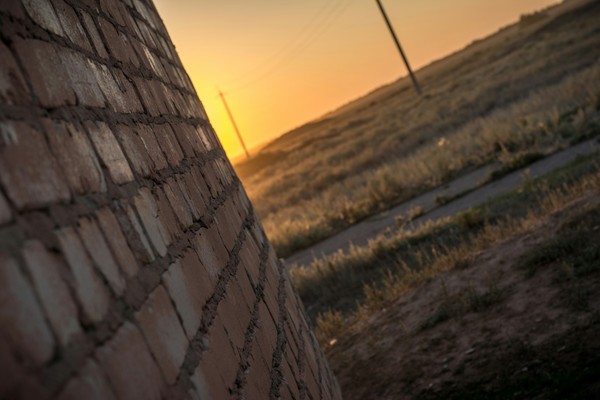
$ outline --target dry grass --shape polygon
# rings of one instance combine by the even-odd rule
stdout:
[[[382,88],[310,124],[285,135],[266,147],[250,161],[236,166],[260,215],[266,230],[279,255],[284,257],[392,205],[449,180],[462,172],[497,159],[510,168],[528,159],[526,154],[543,154],[598,133],[600,124],[600,65],[597,61],[600,47],[600,7],[595,1],[575,0],[508,28],[418,72],[425,89],[424,97],[416,97],[405,79]]]
[[[449,270],[468,268],[478,252],[512,236],[533,229],[548,215],[564,207],[564,205],[590,191],[600,191],[600,166],[595,162],[599,154],[595,153],[545,177],[528,182],[513,193],[500,197],[483,206],[461,213],[454,217],[427,224],[413,232],[400,231],[393,237],[380,237],[363,247],[353,246],[347,254],[339,253],[316,261],[307,267],[296,267],[291,270],[292,277],[310,315],[316,319],[320,337],[325,337],[334,331],[361,320],[386,307],[414,288]],[[490,293],[479,293],[483,296],[493,297],[494,291],[490,289]],[[465,305],[457,302],[459,311]]]

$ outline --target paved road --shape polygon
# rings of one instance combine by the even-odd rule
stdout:
[[[600,148],[600,139],[592,139],[549,156],[522,169],[509,174],[498,180],[482,185],[492,171],[498,168],[499,164],[494,164],[483,167],[465,175],[441,187],[432,190],[382,213],[356,224],[337,234],[289,257],[285,261],[288,266],[297,265],[308,265],[313,260],[336,252],[340,250],[346,252],[351,243],[361,246],[366,245],[369,240],[383,233],[389,229],[397,229],[396,218],[401,217],[406,217],[413,208],[421,206],[425,213],[403,229],[415,229],[427,221],[440,219],[452,215],[483,203],[491,199],[514,189],[526,179],[542,176],[574,160],[577,156],[591,153]],[[436,198],[443,196],[448,198],[459,197],[440,207],[436,202]],[[463,192],[468,194],[460,196]]]

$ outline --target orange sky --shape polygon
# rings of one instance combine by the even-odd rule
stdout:
[[[267,0],[154,0],[188,73],[229,156],[234,158],[243,152],[217,93],[217,86],[225,92],[230,107],[249,148],[274,138],[349,101],[379,86],[407,74],[374,0],[307,0],[289,1]],[[412,66],[416,69],[514,21],[522,14],[553,4],[557,0],[428,0],[410,1],[382,0]]]

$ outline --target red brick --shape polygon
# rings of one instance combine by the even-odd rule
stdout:
[[[131,165],[136,173],[144,177],[148,177],[152,175],[153,170],[152,163],[141,139],[133,129],[124,125],[119,125],[116,130],[116,134]]]
[[[44,124],[52,151],[56,156],[69,185],[72,191],[79,194],[106,192],[106,184],[99,161],[85,132],[83,131],[81,126],[70,123],[55,122],[51,120],[45,119]]]
[[[163,274],[163,280],[182,320],[188,338],[192,339],[195,335],[200,325],[203,307],[208,299],[212,294],[214,290],[212,283],[207,277],[205,268],[193,250],[188,249],[184,254],[182,259],[171,265],[167,271]]]
[[[79,227],[78,232],[84,244],[94,263],[111,287],[114,293],[120,296],[123,292],[125,288],[125,281],[122,276],[115,260],[98,224],[95,220],[88,218],[81,218],[79,221]]]
[[[215,283],[216,282],[221,270],[225,267],[229,259],[229,255],[222,243],[218,234],[215,224],[212,224],[209,229],[202,229],[199,233],[193,240],[193,245],[200,259],[207,269],[209,278]]]
[[[50,43],[32,39],[25,40],[21,39],[16,39],[14,43],[14,47],[25,69],[25,72],[42,106],[49,107],[55,107],[76,104],[76,97],[72,87],[70,78],[67,71],[62,64],[60,49],[56,46]]]
[[[108,54],[99,33],[95,23],[91,16],[86,12],[82,11],[83,23],[90,37],[97,54],[102,58],[107,58]]]
[[[0,123],[0,127],[5,141],[4,146],[0,147],[0,179],[9,197],[18,209],[32,209],[42,207],[53,203],[70,200],[70,192],[61,175],[57,164],[46,145],[43,135],[25,123],[19,122],[9,123]]]
[[[10,222],[12,219],[12,212],[10,207],[6,200],[1,192],[0,193],[0,225]]]
[[[118,398],[122,400],[135,399],[149,400],[154,399],[160,399],[164,383],[159,370],[152,358],[144,339],[137,328],[127,321],[109,342],[97,351],[97,358],[100,365],[107,377]]]
[[[100,122],[94,123],[89,121],[85,124],[91,139],[102,161],[107,168],[114,183],[118,184],[122,184],[130,182],[134,179],[133,174],[117,140],[107,124]]]
[[[193,217],[182,192],[181,191],[178,185],[173,178],[168,178],[166,182],[162,187],[177,218],[183,230],[187,229],[193,222]]]
[[[10,50],[0,41],[0,59],[2,59],[2,63],[0,63],[0,101],[4,104],[25,104],[31,102],[31,95],[28,89],[22,74]]]
[[[157,204],[151,192],[146,188],[141,188],[138,195],[134,199],[134,203],[141,220],[149,239],[157,253],[161,256],[165,256],[167,252],[167,247],[170,243],[169,236],[164,226],[158,217],[159,216]]]
[[[88,51],[92,51],[92,48],[81,23],[75,11],[63,0],[54,0],[53,2],[59,18],[66,35],[72,43]]]
[[[65,346],[70,343],[72,336],[81,333],[81,327],[78,319],[77,308],[61,275],[64,269],[57,257],[49,252],[40,242],[32,240],[25,243],[22,251],[24,260],[34,284],[36,291],[50,323],[57,338],[61,345]]]
[[[94,361],[90,359],[79,372],[77,376],[70,380],[62,392],[57,397],[58,400],[79,400],[83,399],[90,400],[116,400],[115,395],[109,385],[107,379],[99,367]]]
[[[164,124],[160,125],[155,125],[154,129],[157,140],[161,143],[163,151],[169,163],[173,167],[178,166],[181,162],[183,158],[183,154],[180,146],[169,124]]]
[[[167,167],[167,162],[161,149],[152,130],[147,126],[139,125],[137,131],[144,145],[149,156],[153,163],[154,170],[157,171],[161,170]]]
[[[51,333],[45,321],[40,307],[31,287],[22,274],[16,262],[0,253],[0,331],[18,356],[24,362],[35,366],[39,366],[49,361],[53,353],[54,341]]]
[[[99,224],[122,271],[129,277],[135,276],[138,272],[139,268],[138,263],[131,250],[120,226],[117,219],[109,208],[102,208],[96,212]]]
[[[209,349],[202,354],[202,358],[191,379],[201,398],[212,399],[229,399],[229,388],[233,385],[239,365],[239,361],[234,351],[228,338],[220,316],[217,316],[209,332],[208,345]]]
[[[72,227],[68,227],[56,232],[57,236],[73,277],[76,292],[85,314],[91,321],[98,322],[102,320],[108,309],[109,296],[107,290],[94,270],[92,263],[80,239]]]
[[[58,35],[64,36],[63,30],[56,13],[50,1],[48,0],[23,0],[22,2],[28,14],[33,20],[37,24],[43,28]]]
[[[184,359],[188,345],[188,342],[171,303],[171,300],[161,284],[150,296],[136,317],[139,322],[141,329],[168,384],[174,383],[179,373],[179,369]]]

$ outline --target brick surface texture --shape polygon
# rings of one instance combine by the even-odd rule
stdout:
[[[275,256],[241,184],[230,165],[161,20],[151,0],[1,0],[0,5],[0,399],[308,399],[341,399],[339,388],[316,341],[303,308],[280,261]]]

